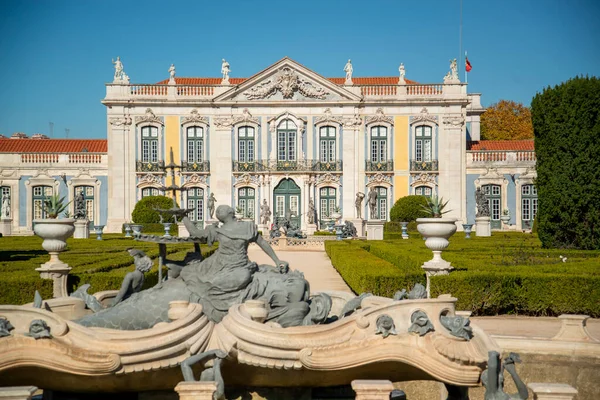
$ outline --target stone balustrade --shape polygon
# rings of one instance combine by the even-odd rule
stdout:
[[[467,168],[471,167],[486,166],[535,166],[536,162],[536,156],[534,151],[467,151]]]
[[[44,164],[52,164],[53,167],[86,165],[95,164],[97,165],[106,164],[108,160],[108,155],[103,153],[21,153],[19,154],[5,154],[3,157],[3,162],[13,167],[16,166],[25,166],[33,164],[37,165]]]

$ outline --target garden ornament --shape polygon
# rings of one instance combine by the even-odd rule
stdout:
[[[473,334],[469,319],[461,316],[441,316],[440,320],[443,326],[450,331],[450,334],[456,337],[462,338],[466,340],[470,340],[472,338]]]
[[[11,323],[6,319],[4,318],[0,318],[0,338],[3,337],[9,336],[11,335],[10,330],[11,332],[14,328]]]
[[[410,332],[419,334],[419,336],[424,336],[429,332],[434,330],[433,324],[432,324],[427,315],[424,311],[415,311],[411,316],[411,321],[412,325],[409,327],[408,331]]]
[[[376,334],[380,334],[384,337],[382,338],[386,338],[390,335],[397,335],[397,333],[393,319],[387,314],[382,314],[377,318],[376,323]]]
[[[31,320],[29,331],[26,335],[32,337],[36,340],[42,338],[53,338],[50,332],[50,328],[44,320],[39,319]]]

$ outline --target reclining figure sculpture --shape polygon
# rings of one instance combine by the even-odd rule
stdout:
[[[311,307],[314,302],[309,299],[310,292],[309,285],[301,272],[289,271],[288,263],[279,259],[269,244],[258,233],[257,226],[251,222],[237,220],[234,216],[234,211],[230,206],[222,205],[216,209],[216,217],[222,223],[221,227],[212,224],[205,229],[199,229],[185,217],[183,221],[191,236],[206,238],[208,244],[218,241],[220,246],[213,255],[203,260],[193,260],[182,269],[179,278],[168,280],[152,288],[133,294],[126,300],[113,307],[79,319],[77,322],[85,326],[129,330],[149,329],[159,322],[168,322],[169,302],[178,300],[202,304],[204,313],[210,321],[217,323],[221,321],[231,306],[252,299],[261,299],[267,302],[268,315],[266,321],[274,321],[283,327],[305,325],[324,322],[330,309],[323,309],[322,305]],[[266,265],[258,265],[248,259],[247,246],[254,241],[273,261],[276,268]]]

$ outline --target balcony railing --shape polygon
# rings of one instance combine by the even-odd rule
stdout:
[[[486,166],[492,165],[497,166],[535,166],[536,162],[536,155],[534,151],[467,151],[467,167]]]
[[[72,166],[92,164],[103,164],[107,163],[107,153],[21,153],[19,154],[5,155],[4,161],[7,165],[34,164],[53,164],[56,166]]]
[[[381,161],[373,161],[367,160],[365,164],[365,171],[368,172],[392,172],[394,169],[393,160]]]
[[[136,172],[164,172],[164,161],[151,162],[138,160],[137,162],[136,160]]]
[[[423,161],[411,160],[410,163],[410,170],[413,171],[438,171],[438,160],[427,161]]]
[[[257,161],[233,161],[232,164],[232,168],[233,172],[254,172],[261,171],[264,169],[261,169],[262,165]]]
[[[342,172],[342,161],[338,160],[330,162],[326,162],[317,160],[302,160],[286,161],[264,160],[259,160],[250,162],[233,161],[232,164],[233,173],[254,172]]]
[[[183,161],[182,164],[182,172],[210,172],[210,162],[208,161],[194,162]]]

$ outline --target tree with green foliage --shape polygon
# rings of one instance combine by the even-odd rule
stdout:
[[[500,101],[488,107],[481,117],[481,140],[520,140],[533,138],[533,131],[531,114],[531,110],[523,104],[508,100],[500,100]]]
[[[544,247],[564,247],[584,249],[600,249],[600,78],[577,77],[552,88],[548,87],[543,92],[536,95],[532,102],[532,113],[535,138],[535,148],[537,159],[537,178],[536,183],[539,198],[538,221],[538,233]]]
[[[156,223],[160,223],[160,216],[159,212],[155,210],[156,208],[163,209],[170,209],[173,205],[173,200],[165,196],[149,196],[143,198],[137,202],[132,213],[132,221],[137,224]],[[166,222],[173,222],[171,221],[165,221]]]
[[[427,212],[424,209],[428,204],[426,196],[414,195],[410,195],[398,199],[390,211],[390,220],[397,222],[412,222],[419,218],[423,218],[428,216]]]

